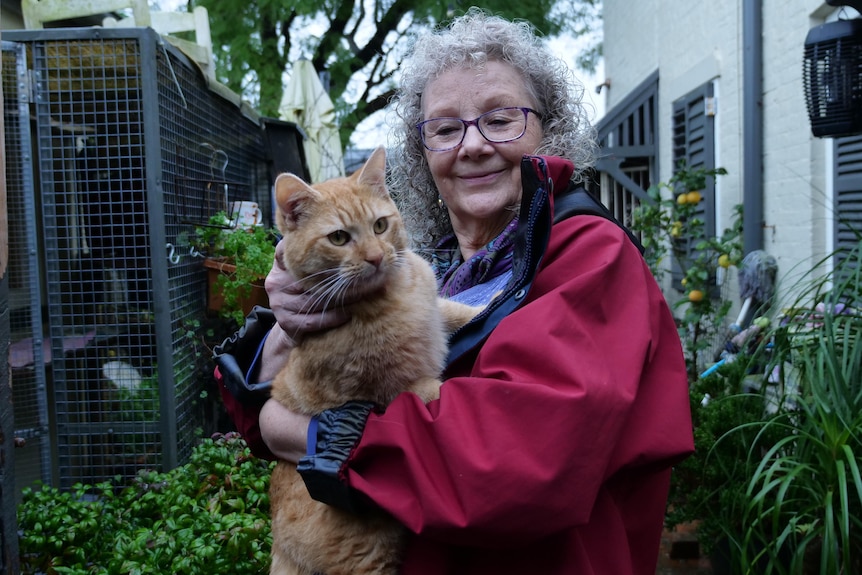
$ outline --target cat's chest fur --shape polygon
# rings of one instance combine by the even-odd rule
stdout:
[[[415,254],[407,252],[383,290],[348,307],[351,319],[341,326],[306,336],[291,353],[288,364],[273,384],[273,396],[295,411],[312,414],[341,405],[349,400],[368,400],[384,406],[401,392],[439,377],[446,356],[446,338],[437,301],[435,280],[428,264]]]

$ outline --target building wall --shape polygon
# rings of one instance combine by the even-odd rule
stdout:
[[[823,16],[834,9],[821,3],[808,0],[769,0],[764,3],[763,89],[764,93],[764,212],[765,216],[764,247],[779,260],[779,271],[785,275],[785,285],[790,286],[801,273],[828,254],[832,247],[832,197],[827,185],[827,174],[832,168],[832,161],[827,151],[831,141],[812,137],[805,103],[802,76],[804,42],[809,29],[823,22]]]
[[[715,80],[717,106],[716,125],[716,165],[726,168],[729,175],[719,179],[717,191],[718,230],[727,226],[733,206],[743,201],[743,64],[744,55],[742,2],[711,2],[684,0],[604,0],[604,38],[605,70],[612,83],[608,96],[609,111],[652,71],[659,69],[659,179],[666,180],[672,172],[671,110],[673,101],[708,81]],[[764,249],[777,258],[782,285],[790,285],[793,277],[830,252],[832,244],[830,173],[832,166],[829,141],[811,136],[804,98],[802,79],[803,46],[807,32],[835,10],[819,0],[763,0],[763,139]]]
[[[23,29],[24,27],[23,19],[21,11],[20,1],[3,0],[0,3],[0,28],[8,30],[11,29]]]

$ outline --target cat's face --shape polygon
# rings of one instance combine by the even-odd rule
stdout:
[[[279,175],[275,185],[278,208],[278,226],[285,238],[284,262],[286,267],[302,284],[305,289],[330,298],[346,293],[362,295],[384,288],[408,242],[401,218],[385,187],[385,151],[380,147],[372,155],[364,167],[349,178],[336,178],[311,186],[291,174]]]

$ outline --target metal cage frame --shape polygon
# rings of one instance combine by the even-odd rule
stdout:
[[[25,46],[29,56],[26,86],[33,118],[36,213],[42,212],[37,239],[44,278],[39,299],[47,327],[47,359],[55,476],[61,488],[132,476],[144,467],[170,469],[186,460],[204,425],[206,407],[201,397],[211,376],[209,354],[201,343],[206,304],[205,271],[188,243],[195,226],[236,200],[256,200],[268,221],[272,210],[268,161],[259,117],[234,94],[210,81],[195,63],[149,28],[68,28],[27,31],[4,31],[4,40]]]

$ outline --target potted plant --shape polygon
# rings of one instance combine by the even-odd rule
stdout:
[[[224,212],[219,212],[210,218],[209,225],[196,228],[193,244],[205,257],[203,264],[208,271],[208,311],[216,312],[222,317],[234,319],[240,325],[254,305],[267,305],[268,301],[263,285],[263,280],[272,267],[278,235],[274,229],[259,225],[246,227],[232,227]]]

